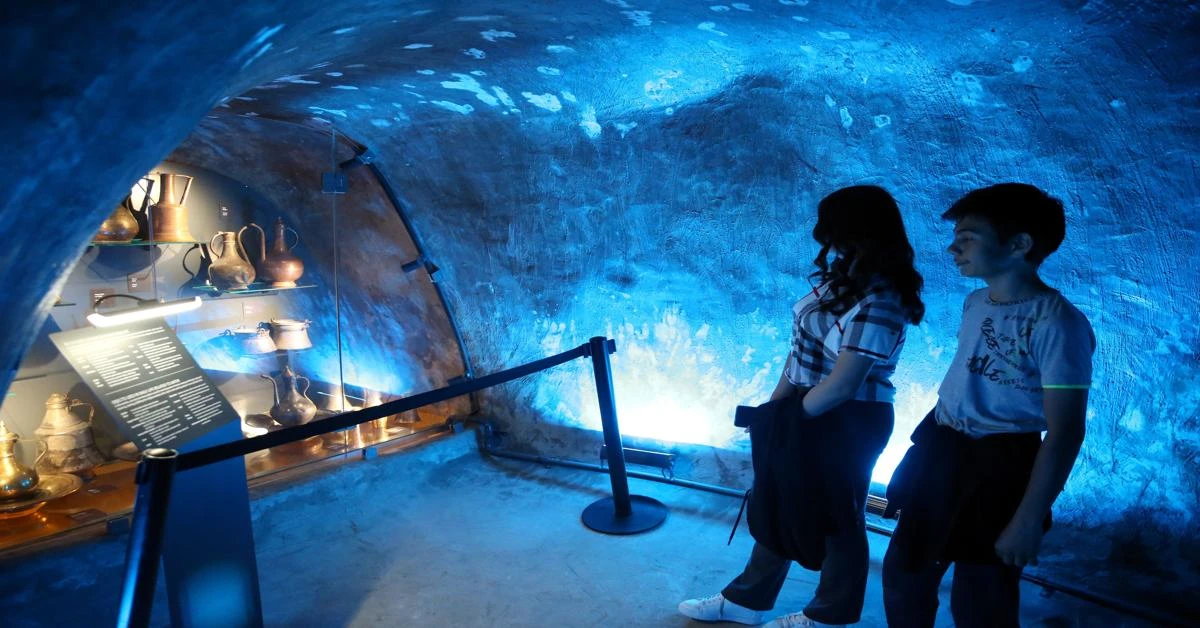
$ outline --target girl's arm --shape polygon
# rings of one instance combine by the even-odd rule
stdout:
[[[853,398],[865,380],[876,359],[852,350],[841,350],[831,374],[810,390],[804,398],[802,403],[804,411],[811,416],[820,415]]]

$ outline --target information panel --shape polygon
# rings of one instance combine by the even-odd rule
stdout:
[[[130,324],[117,328],[85,328],[51,334],[50,338],[125,433],[140,450],[152,447],[177,447],[236,419],[238,415],[188,353],[171,329],[161,319]]]

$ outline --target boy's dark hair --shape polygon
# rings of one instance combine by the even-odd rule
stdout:
[[[1059,248],[1065,237],[1065,216],[1062,202],[1033,185],[1018,183],[1003,183],[971,191],[956,202],[942,215],[942,219],[958,221],[967,216],[975,216],[986,220],[993,228],[1002,242],[1006,242],[1018,234],[1027,232],[1033,240],[1033,246],[1025,258],[1037,265]]]

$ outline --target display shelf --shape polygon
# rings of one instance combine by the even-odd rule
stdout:
[[[89,243],[89,246],[100,247],[144,247],[160,245],[188,245],[207,244],[207,242],[193,241],[158,241],[134,239],[128,242],[103,242],[93,241]]]
[[[0,521],[0,558],[27,552],[57,542],[57,538],[75,538],[75,534],[104,535],[104,523],[132,513],[137,486],[134,480],[137,463],[117,460],[100,466],[81,489],[70,495],[50,501],[41,509],[29,515]],[[352,432],[335,432],[246,456],[245,464],[248,483],[251,488],[261,485],[270,477],[290,478],[289,472],[321,461],[354,460],[356,456],[348,456],[368,447],[383,447],[385,452],[405,448],[409,437],[432,432],[445,423],[447,416],[428,408],[416,411],[418,421],[411,423],[398,423],[393,417],[382,434],[373,422],[361,426],[361,443],[351,443]]]
[[[314,284],[307,284],[288,287],[274,287],[261,283],[253,283],[247,288],[243,289],[225,290],[221,290],[213,286],[196,286],[189,289],[210,294],[214,297],[227,296],[248,295],[313,288],[317,286]]]
[[[0,526],[0,551],[61,534],[96,523],[101,523],[131,511],[137,488],[134,478],[136,464],[131,462],[119,461],[102,465],[96,469],[95,476],[85,482],[82,488],[67,496],[50,501],[41,509],[29,515],[4,520]]]
[[[447,417],[427,409],[417,411],[418,421],[410,423],[400,423],[390,417],[386,431],[381,433],[374,421],[359,426],[361,441],[357,443],[352,430],[334,432],[278,447],[246,457],[247,476],[251,479],[262,477],[294,467],[354,452],[364,448],[382,445],[444,424]],[[321,411],[327,417],[335,414]]]

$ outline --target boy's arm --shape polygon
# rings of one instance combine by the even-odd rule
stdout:
[[[1048,432],[1037,455],[1025,494],[1015,514],[996,542],[995,548],[998,555],[1005,564],[1020,567],[1030,564],[1035,565],[1043,533],[1043,521],[1070,474],[1084,438],[1088,392],[1087,388],[1046,388],[1044,392],[1043,406],[1048,425]]]

